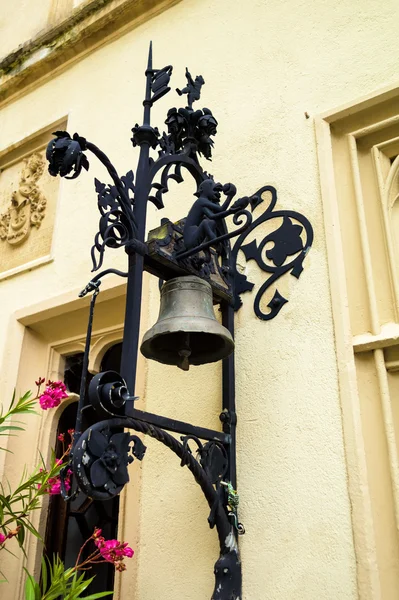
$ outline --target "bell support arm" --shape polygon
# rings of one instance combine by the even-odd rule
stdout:
[[[187,466],[203,493],[210,508],[210,515],[208,519],[211,528],[216,527],[221,554],[215,564],[215,586],[211,600],[241,600],[241,565],[234,526],[227,515],[223,481],[219,478],[221,473],[215,474],[218,480],[215,488],[205,468],[195,459],[184,438],[183,443],[161,428],[149,422],[128,417],[109,419],[95,423],[85,431],[78,441],[73,454],[73,468],[80,488],[90,497],[101,500],[109,499],[115,492],[120,494],[121,486],[128,482],[127,467],[135,458],[142,460],[146,450],[139,438],[120,431],[127,428],[142,434],[148,435],[163,444],[179,457],[181,466]],[[213,465],[207,465],[211,470]]]

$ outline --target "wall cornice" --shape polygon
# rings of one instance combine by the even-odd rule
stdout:
[[[0,60],[0,107],[30,91],[50,77],[68,67],[96,48],[109,42],[182,0],[89,0],[74,9],[68,18],[43,30],[37,35]]]

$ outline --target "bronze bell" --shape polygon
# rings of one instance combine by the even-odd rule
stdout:
[[[141,352],[147,358],[166,364],[175,365],[184,370],[188,370],[190,365],[199,365],[218,361],[230,355],[234,349],[234,342],[230,333],[226,328],[219,324],[214,315],[211,284],[195,276],[185,276],[172,279],[164,283],[161,289],[161,299],[159,317],[154,326],[145,333],[141,347]]]

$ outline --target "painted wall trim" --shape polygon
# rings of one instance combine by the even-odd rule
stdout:
[[[356,114],[362,111],[373,107],[389,100],[396,99],[399,95],[399,87],[398,83],[393,85],[387,86],[359,98],[353,102],[349,102],[321,114],[317,116],[317,120],[321,120],[327,123],[333,123]]]
[[[83,298],[77,297],[82,288],[77,288],[56,296],[51,297],[40,302],[31,305],[16,312],[15,319],[24,326],[28,326],[34,330],[35,324],[40,323],[44,320],[50,319],[90,305],[90,295]],[[126,283],[116,283],[118,280],[116,276],[103,281],[100,294],[97,301],[99,303],[125,295],[126,287]]]
[[[19,266],[4,272],[0,274],[0,281],[4,280],[19,274],[26,271],[30,271],[42,265],[47,264],[53,262],[54,258],[52,255],[48,255],[41,257],[32,261]]]

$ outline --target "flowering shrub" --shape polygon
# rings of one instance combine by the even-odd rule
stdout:
[[[81,547],[74,568],[66,569],[58,556],[54,557],[52,564],[42,558],[41,578],[38,583],[28,571],[25,592],[25,600],[79,600],[95,577],[87,578],[87,572],[93,564],[109,562],[120,572],[126,569],[124,558],[133,558],[134,552],[127,543],[116,540],[105,540],[100,529],[96,529]],[[61,493],[60,470],[67,464],[66,460],[71,449],[74,432],[71,428],[67,433],[59,433],[58,440],[62,442],[63,452],[59,459],[53,457],[49,468],[44,463],[28,478],[25,470],[20,483],[15,491],[6,490],[0,482],[0,551],[7,547],[6,541],[15,537],[22,549],[24,544],[26,529],[40,539],[40,535],[31,522],[31,512],[41,507],[41,498],[46,495],[56,495]],[[13,435],[15,431],[23,430],[22,426],[16,424],[15,415],[33,413],[38,400],[41,409],[46,410],[57,407],[67,395],[65,386],[61,381],[47,382],[44,392],[40,393],[41,387],[45,382],[45,378],[40,378],[36,381],[37,389],[36,397],[32,398],[30,391],[15,402],[15,392],[9,409],[5,414],[0,409],[0,435]],[[102,592],[84,596],[85,600],[92,600],[112,595],[112,592]],[[82,552],[91,540],[96,548],[81,562]],[[70,491],[72,471],[68,470],[64,481],[66,490]],[[8,424],[12,417],[13,425]]]
[[[134,553],[127,543],[116,540],[105,540],[100,529],[96,528],[91,536],[85,541],[80,550],[74,567],[65,570],[62,562],[59,558],[55,558],[52,565],[46,565],[46,561],[42,559],[42,570],[40,582],[36,582],[34,578],[29,574],[26,583],[26,600],[37,600],[55,600],[60,597],[66,600],[79,600],[81,594],[90,584],[94,578],[85,579],[85,573],[95,564],[107,562],[113,563],[116,569],[121,572],[126,569],[123,558],[131,558]],[[92,540],[96,548],[85,560],[81,559],[84,549]],[[113,594],[111,592],[102,592],[85,597],[86,600],[92,600]],[[81,570],[83,574],[78,575]]]
[[[47,492],[49,479],[57,477],[62,466],[56,463],[54,456],[49,468],[42,462],[42,469],[36,469],[33,474],[29,477],[24,469],[19,485],[12,491],[0,482],[0,532],[5,538],[0,544],[0,550],[4,548],[6,540],[15,537],[22,549],[24,543],[26,530],[30,530],[35,536],[40,537],[31,520],[31,512],[41,507],[41,499]],[[37,383],[38,389],[34,399],[29,391],[16,401],[15,392],[7,412],[0,411],[0,436],[11,435],[23,430],[23,424],[17,419],[22,414],[34,414],[40,394],[40,386],[45,381],[40,379]],[[12,425],[9,423],[13,419]]]

